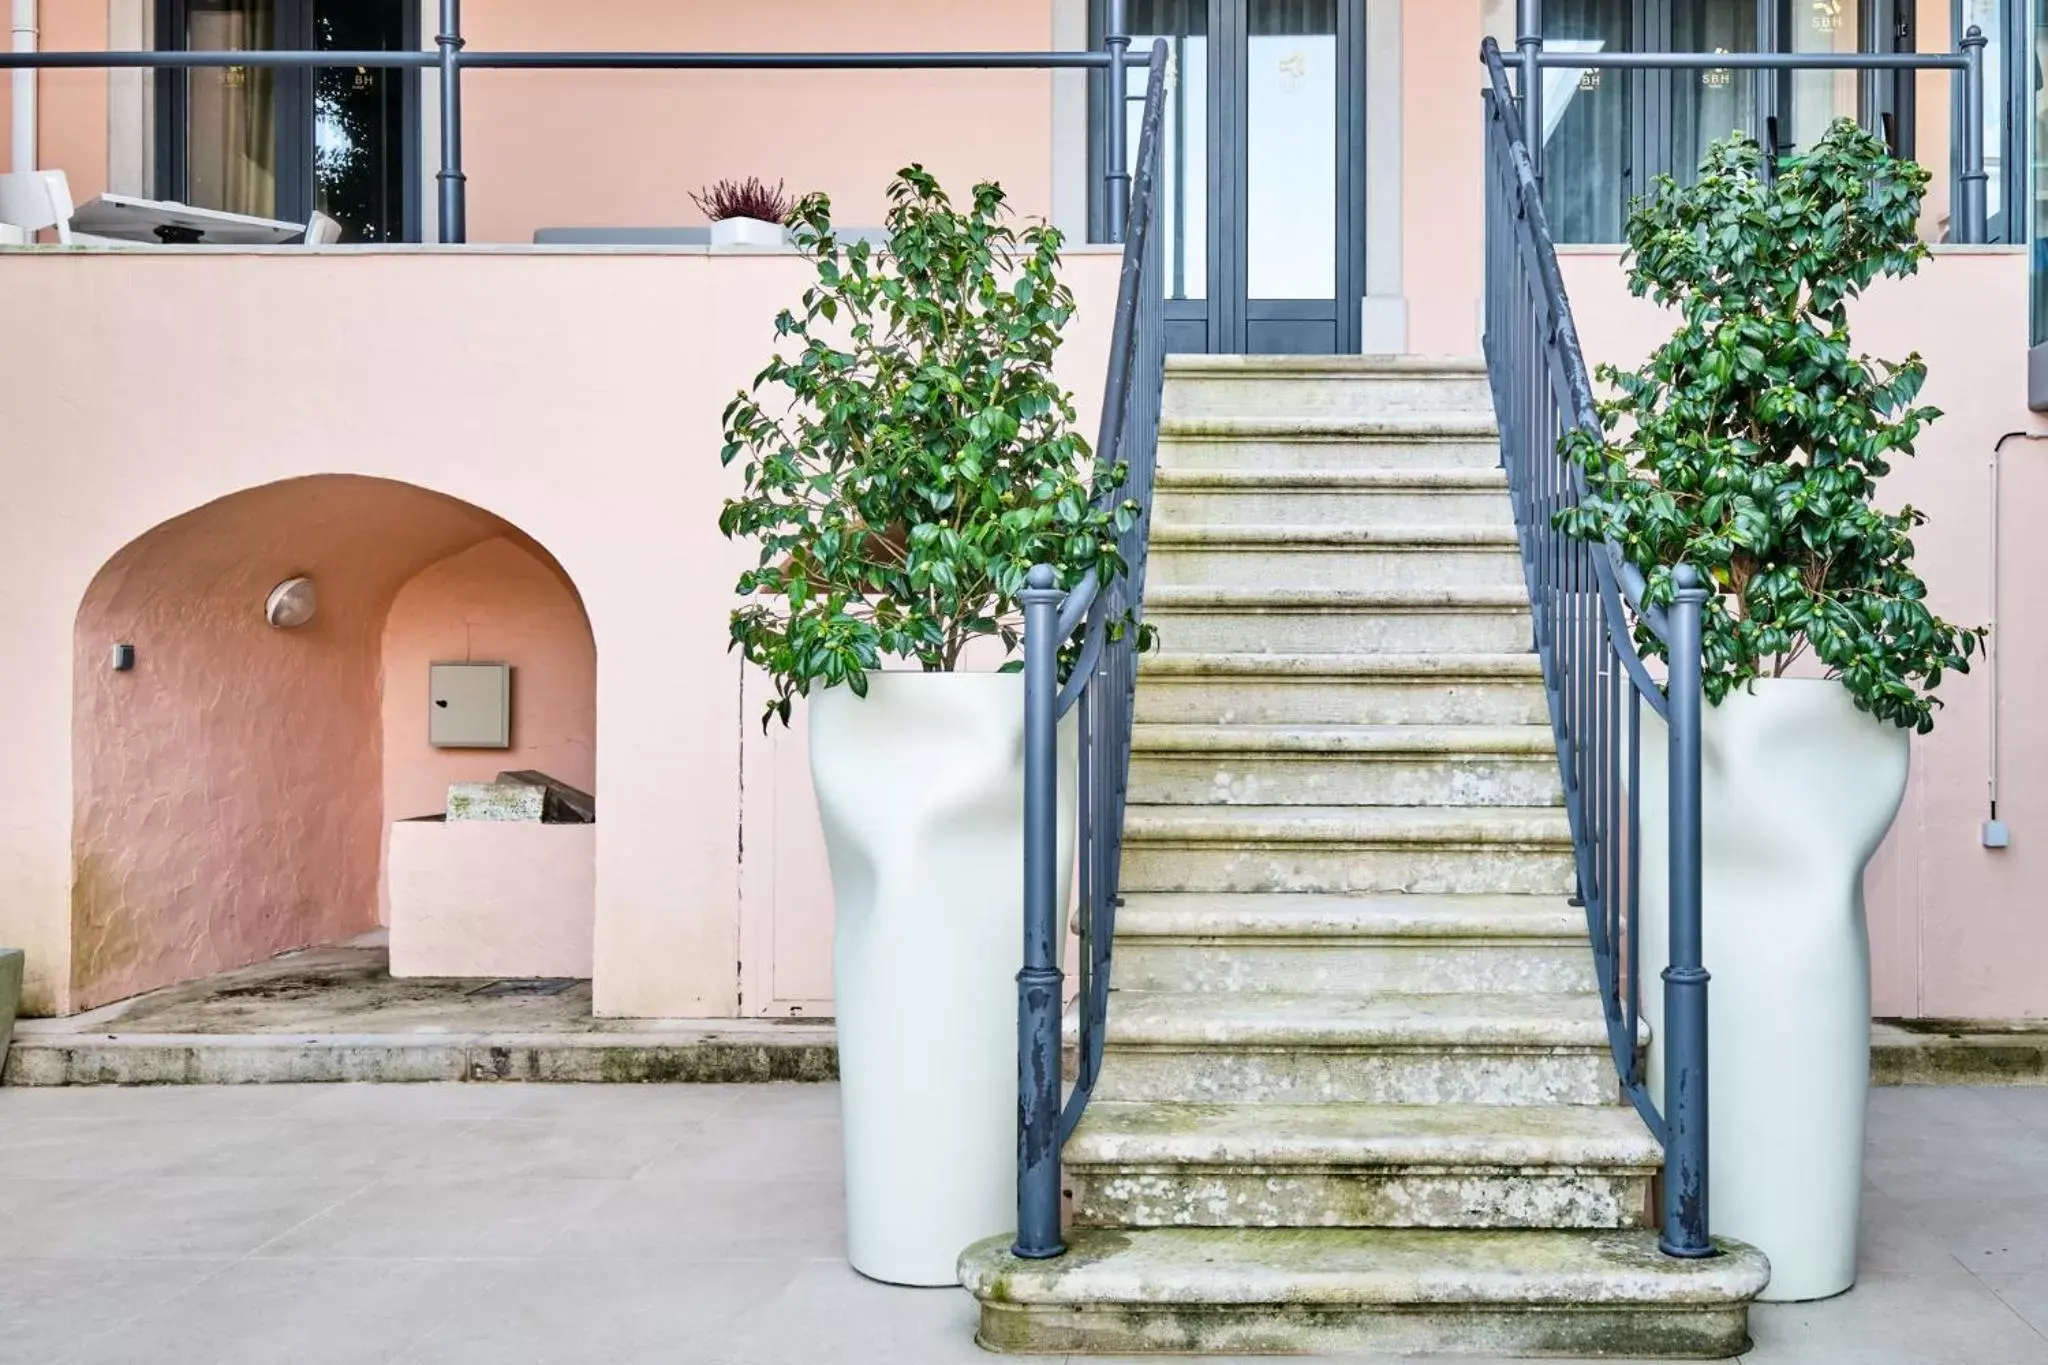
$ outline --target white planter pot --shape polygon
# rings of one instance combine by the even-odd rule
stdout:
[[[1022,958],[1023,687],[1020,674],[884,672],[871,675],[865,700],[841,686],[811,699],[810,758],[836,899],[835,985],[846,1169],[848,1260],[873,1279],[905,1285],[956,1285],[958,1256],[970,1244],[1016,1227],[1018,973]],[[1061,728],[1061,866],[1072,868],[1077,754],[1072,715]],[[1060,878],[1062,925],[1071,876]]]
[[[1854,1284],[1869,1066],[1870,966],[1862,877],[1903,799],[1908,765],[1908,732],[1858,711],[1848,691],[1834,680],[1763,680],[1704,710],[1702,732],[1703,954],[1709,985],[1709,1202],[1711,1231],[1760,1248],[1772,1265],[1764,1300],[1797,1301],[1838,1295]],[[1652,1032],[1648,1077],[1652,1095],[1663,1105],[1662,968],[1668,961],[1668,731],[1646,707],[1643,731],[1642,928],[1643,1007]]]
[[[780,248],[787,245],[787,233],[782,225],[764,220],[740,217],[717,220],[710,224],[710,241],[713,246],[740,246],[762,248]]]

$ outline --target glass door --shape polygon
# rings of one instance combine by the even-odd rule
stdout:
[[[407,73],[379,68],[343,68],[312,71],[230,66],[174,74],[159,82],[158,196],[210,208],[302,223],[317,210],[340,222],[344,242],[396,241],[417,238],[417,82]],[[417,46],[417,0],[161,0],[158,31],[168,49],[237,51],[275,49],[398,50]]]
[[[1359,345],[1364,259],[1363,0],[1130,0],[1128,12],[1135,50],[1164,37],[1175,65],[1165,130],[1162,225],[1167,234],[1167,313],[1171,348],[1186,351],[1312,353],[1354,352]],[[1125,102],[1129,153],[1135,160],[1147,71],[1131,71]]]

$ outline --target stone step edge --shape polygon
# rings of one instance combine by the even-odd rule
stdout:
[[[1155,755],[1214,756],[1317,759],[1351,755],[1364,758],[1413,756],[1490,758],[1517,757],[1532,760],[1554,760],[1558,749],[1551,728],[1543,725],[1505,726],[1423,724],[1304,725],[1143,721],[1133,725],[1132,752]]]
[[[1125,846],[1200,846],[1209,844],[1310,847],[1328,845],[1381,848],[1569,851],[1573,844],[1565,807],[1369,806],[1246,806],[1224,807],[1147,803],[1126,806]]]
[[[1244,1102],[1235,1104],[1095,1100],[1064,1147],[1064,1164],[1077,1172],[1207,1173],[1225,1169],[1265,1172],[1395,1171],[1417,1173],[1485,1171],[1536,1173],[1596,1172],[1653,1175],[1663,1167],[1663,1149],[1633,1111],[1615,1106],[1557,1106],[1549,1125],[1527,1121],[1550,1110],[1527,1106],[1463,1104],[1299,1103]],[[1440,1131],[1425,1133],[1404,1122],[1426,1114],[1440,1123]],[[1246,1131],[1246,1119],[1270,1125],[1260,1132]],[[1170,1132],[1143,1121],[1148,1118],[1168,1120]]]
[[[1702,1261],[1663,1257],[1654,1230],[1620,1231],[1170,1228],[1069,1231],[1065,1257],[1029,1262],[1010,1256],[1008,1235],[969,1247],[960,1263],[962,1284],[979,1298],[1011,1307],[1075,1305],[1170,1312],[1198,1305],[1318,1307],[1512,1304],[1592,1309],[1743,1303],[1762,1290],[1770,1272],[1762,1254],[1740,1243],[1718,1238],[1722,1254]],[[1369,1254],[1344,1267],[1340,1256],[1384,1248],[1405,1255]],[[1526,1255],[1532,1264],[1517,1268],[1513,1258]]]
[[[1260,552],[1385,550],[1393,552],[1519,554],[1519,540],[1512,526],[1385,527],[1345,525],[1199,523],[1155,526],[1149,539],[1153,553],[1178,549],[1240,549]]]
[[[1141,656],[1139,678],[1206,679],[1251,678],[1312,681],[1340,678],[1353,679],[1425,680],[1434,682],[1489,681],[1521,682],[1535,688],[1542,685],[1541,659],[1534,653],[1496,654],[1383,654],[1247,653],[1164,650]]]
[[[1431,946],[1502,944],[1588,948],[1585,912],[1561,896],[1490,896],[1475,894],[1337,895],[1321,893],[1127,892],[1116,915],[1116,940],[1150,944],[1328,945],[1423,943]]]
[[[383,1082],[702,1083],[827,1082],[837,1079],[836,1033],[831,1023],[721,1020],[650,1031],[543,1034],[496,1033],[230,1034],[71,1033],[18,1026],[0,1084],[18,1086]]]
[[[1306,374],[1310,375],[1483,376],[1489,373],[1483,356],[1435,356],[1404,353],[1312,355],[1249,355],[1194,353],[1175,353],[1166,358],[1167,375],[1215,375],[1238,376]]]
[[[1158,492],[1195,491],[1303,493],[1328,492],[1478,492],[1504,494],[1508,487],[1505,474],[1497,469],[1234,469],[1193,469],[1168,467],[1157,470],[1154,486]]]
[[[1499,425],[1490,413],[1453,416],[1437,413],[1369,417],[1334,413],[1305,414],[1162,416],[1159,429],[1160,441],[1205,444],[1251,440],[1310,443],[1337,440],[1359,443],[1378,442],[1408,445],[1499,441]]]
[[[1228,588],[1203,585],[1153,585],[1146,590],[1146,607],[1151,610],[1176,611],[1246,609],[1279,612],[1405,612],[1418,613],[1529,612],[1530,604],[1525,587],[1411,588],[1383,588],[1363,589],[1299,587]]]

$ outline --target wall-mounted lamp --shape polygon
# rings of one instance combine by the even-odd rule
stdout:
[[[313,619],[317,608],[317,596],[314,584],[310,578],[301,576],[289,579],[279,584],[270,592],[265,604],[265,619],[270,626],[281,629],[292,629],[306,625]]]

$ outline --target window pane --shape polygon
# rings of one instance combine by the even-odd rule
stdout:
[[[2030,231],[2025,234],[2030,243],[2033,267],[2032,344],[2048,345],[2048,90],[2044,90],[2043,72],[2048,70],[2048,0],[2035,0],[2032,29],[2033,60],[2030,65],[2033,74],[2031,98],[2031,168],[2029,192],[2032,210]]]
[[[1621,241],[1630,185],[1633,128],[1631,83],[1626,73],[1614,70],[1546,69],[1542,81],[1545,205],[1554,238],[1560,242],[1601,243]],[[1632,0],[1553,0],[1543,8],[1544,39],[1548,51],[1588,53],[1633,49]]]
[[[1791,74],[1790,126],[1782,134],[1795,146],[1804,147],[1817,140],[1838,117],[1858,117],[1858,79],[1854,72],[1805,71]],[[1862,22],[1858,0],[1797,0],[1791,7],[1790,50],[1796,52],[1855,52],[1861,46]]]
[[[1255,299],[1334,299],[1337,261],[1337,0],[1253,0],[1249,17],[1246,99],[1246,273],[1247,297]]]
[[[185,199],[196,206],[268,217],[274,216],[277,202],[276,166],[277,122],[276,73],[265,68],[203,68],[190,72],[187,130],[188,166]],[[278,0],[190,0],[184,41],[191,50],[258,51],[275,46]]]
[[[1709,145],[1739,130],[1757,137],[1755,114],[1755,74],[1729,69],[1672,72],[1673,96],[1671,170],[1680,183],[1690,183]],[[1738,53],[1758,51],[1755,0],[1680,0],[1674,6],[1672,18],[1673,50]]]
[[[1134,33],[1132,51],[1145,52],[1157,37],[1166,39],[1175,68],[1169,93],[1163,149],[1162,224],[1169,250],[1165,286],[1168,298],[1195,299],[1207,297],[1207,49],[1205,0],[1132,0],[1127,20]],[[1140,67],[1128,72],[1127,154],[1135,174],[1149,69]]]
[[[317,77],[313,131],[314,207],[343,224],[343,241],[387,242],[403,236],[404,117],[402,73],[392,69],[344,68],[323,70]],[[317,0],[314,15],[315,43],[320,50],[375,51],[401,49],[405,38],[402,0]]]

